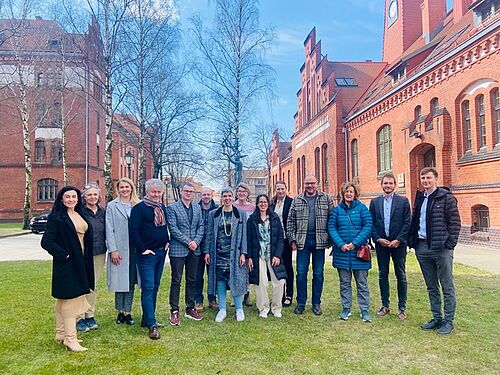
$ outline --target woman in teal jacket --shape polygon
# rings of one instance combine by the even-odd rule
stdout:
[[[372,322],[369,313],[369,290],[367,281],[368,271],[371,267],[371,261],[365,261],[357,258],[356,253],[360,245],[366,243],[372,231],[372,219],[369,211],[365,205],[358,200],[359,194],[359,187],[351,182],[346,182],[341,187],[341,193],[342,199],[340,203],[330,214],[328,224],[328,230],[333,243],[333,267],[337,268],[340,281],[340,295],[343,308],[339,315],[340,319],[347,320],[351,314],[352,300],[352,274],[356,282],[358,304],[361,311],[361,317],[364,322]]]

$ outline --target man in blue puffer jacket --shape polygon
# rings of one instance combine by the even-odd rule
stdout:
[[[359,187],[351,182],[346,182],[341,187],[341,193],[342,199],[340,203],[331,213],[328,222],[328,230],[333,243],[333,266],[338,270],[340,282],[340,296],[343,309],[339,315],[340,319],[347,320],[351,314],[352,300],[352,289],[351,280],[353,274],[356,282],[358,303],[361,311],[361,316],[364,322],[372,322],[369,313],[369,290],[367,281],[368,271],[371,267],[371,261],[362,260],[356,257],[358,247],[366,243],[372,232],[372,219],[369,211],[365,205],[357,199],[359,195]]]

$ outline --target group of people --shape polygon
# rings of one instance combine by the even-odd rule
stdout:
[[[340,187],[340,203],[336,206],[331,196],[318,190],[317,177],[309,175],[304,178],[304,192],[292,199],[288,196],[286,184],[279,180],[275,186],[276,195],[271,199],[265,193],[256,197],[255,206],[248,202],[249,190],[245,184],[238,184],[235,192],[229,187],[221,189],[221,206],[214,203],[212,189],[203,187],[199,204],[193,202],[195,188],[190,182],[182,184],[178,201],[166,207],[162,202],[164,183],[157,179],[148,180],[145,185],[146,196],[139,201],[133,181],[121,178],[116,185],[118,196],[104,208],[100,204],[101,196],[99,185],[87,184],[83,190],[70,186],[63,187],[57,195],[42,241],[42,246],[53,256],[52,295],[55,299],[56,339],[72,351],[86,351],[77,337],[77,331],[85,332],[99,327],[95,319],[96,286],[106,265],[108,289],[115,293],[116,324],[133,325],[132,308],[135,285],[140,284],[142,312],[141,326],[148,328],[149,338],[160,339],[159,323],[156,318],[157,297],[167,253],[170,261],[171,277],[169,298],[170,308],[169,324],[176,326],[181,324],[179,300],[182,277],[185,271],[185,306],[183,317],[197,321],[203,320],[205,272],[207,277],[206,287],[209,307],[218,310],[215,321],[221,323],[227,318],[227,294],[229,290],[237,321],[245,320],[243,305],[251,306],[250,285],[254,286],[255,300],[260,318],[267,318],[270,312],[277,318],[282,317],[282,308],[292,305],[296,277],[296,301],[295,314],[304,314],[307,300],[308,271],[312,258],[312,313],[322,315],[321,298],[324,281],[325,249],[332,246],[332,262],[339,275],[341,309],[339,319],[348,320],[352,309],[352,276],[355,280],[360,314],[363,321],[370,322],[370,296],[367,279],[372,260],[359,257],[358,250],[372,239],[375,243],[382,305],[376,315],[383,316],[390,313],[388,276],[390,258],[393,260],[397,281],[399,319],[406,319],[407,283],[405,269],[407,246],[414,248],[427,286],[433,318],[421,327],[426,330],[437,330],[441,334],[452,333],[456,303],[452,271],[453,253],[460,230],[460,219],[456,200],[448,189],[437,187],[438,174],[436,168],[425,168],[419,173],[423,191],[417,193],[412,216],[408,199],[395,193],[396,179],[390,172],[381,178],[383,194],[371,201],[369,210],[359,199],[360,192],[357,184],[348,181]],[[293,270],[292,255],[296,251],[296,276]],[[442,312],[441,292],[444,298],[444,317]],[[271,299],[268,294],[269,281],[272,286]]]

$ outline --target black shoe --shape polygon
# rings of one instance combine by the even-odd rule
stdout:
[[[442,320],[433,319],[421,325],[421,329],[424,330],[435,330],[440,328],[442,324]]]
[[[454,329],[453,323],[450,321],[444,321],[439,328],[437,332],[438,334],[442,335],[446,335],[451,334]]]
[[[123,324],[125,321],[125,315],[121,312],[119,313],[118,314],[118,315],[116,319],[116,323],[119,324]]]
[[[150,339],[155,340],[160,339],[160,333],[157,327],[155,326],[151,327],[149,329],[148,335]]]
[[[133,325],[135,324],[135,320],[132,318],[131,314],[128,314],[124,316],[124,322],[128,325]]]
[[[247,293],[246,295],[245,293],[244,300],[244,305],[248,307],[252,307],[253,305],[251,301],[249,293]]]
[[[312,310],[315,315],[318,316],[322,315],[322,311],[321,306],[320,304],[316,304],[312,306]]]
[[[294,314],[300,315],[304,313],[305,307],[304,305],[299,305],[301,304],[297,305],[295,309],[294,310]]]

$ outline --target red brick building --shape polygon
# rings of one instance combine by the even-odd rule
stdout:
[[[101,57],[102,44],[99,35],[99,25],[93,20],[85,34],[66,34],[55,21],[36,19],[32,20],[0,20],[0,139],[0,189],[3,193],[0,202],[0,219],[21,219],[25,188],[23,136],[19,99],[19,85],[22,78],[26,93],[27,111],[32,163],[32,210],[38,212],[51,208],[56,192],[64,185],[62,162],[63,131],[66,139],[68,183],[81,187],[87,182],[97,182],[103,186],[102,168],[104,157],[104,112],[100,103],[103,99],[102,88],[96,77],[102,76]]]
[[[294,194],[302,190],[301,181],[306,173],[316,174],[324,191],[337,195],[340,184],[347,179],[358,178],[362,192],[361,199],[366,203],[380,193],[380,175],[390,170],[397,176],[399,192],[408,196],[412,202],[419,185],[418,171],[425,166],[436,166],[440,173],[439,184],[450,188],[458,199],[463,224],[460,240],[467,243],[477,243],[500,246],[500,104],[499,96],[500,64],[500,0],[454,0],[452,11],[446,11],[446,0],[385,0],[383,63],[330,62],[317,50],[321,45],[315,41],[315,29],[305,40],[305,63],[301,69],[302,86],[298,93],[298,111],[295,117],[295,132],[290,146],[274,139],[272,177],[287,180]]]

